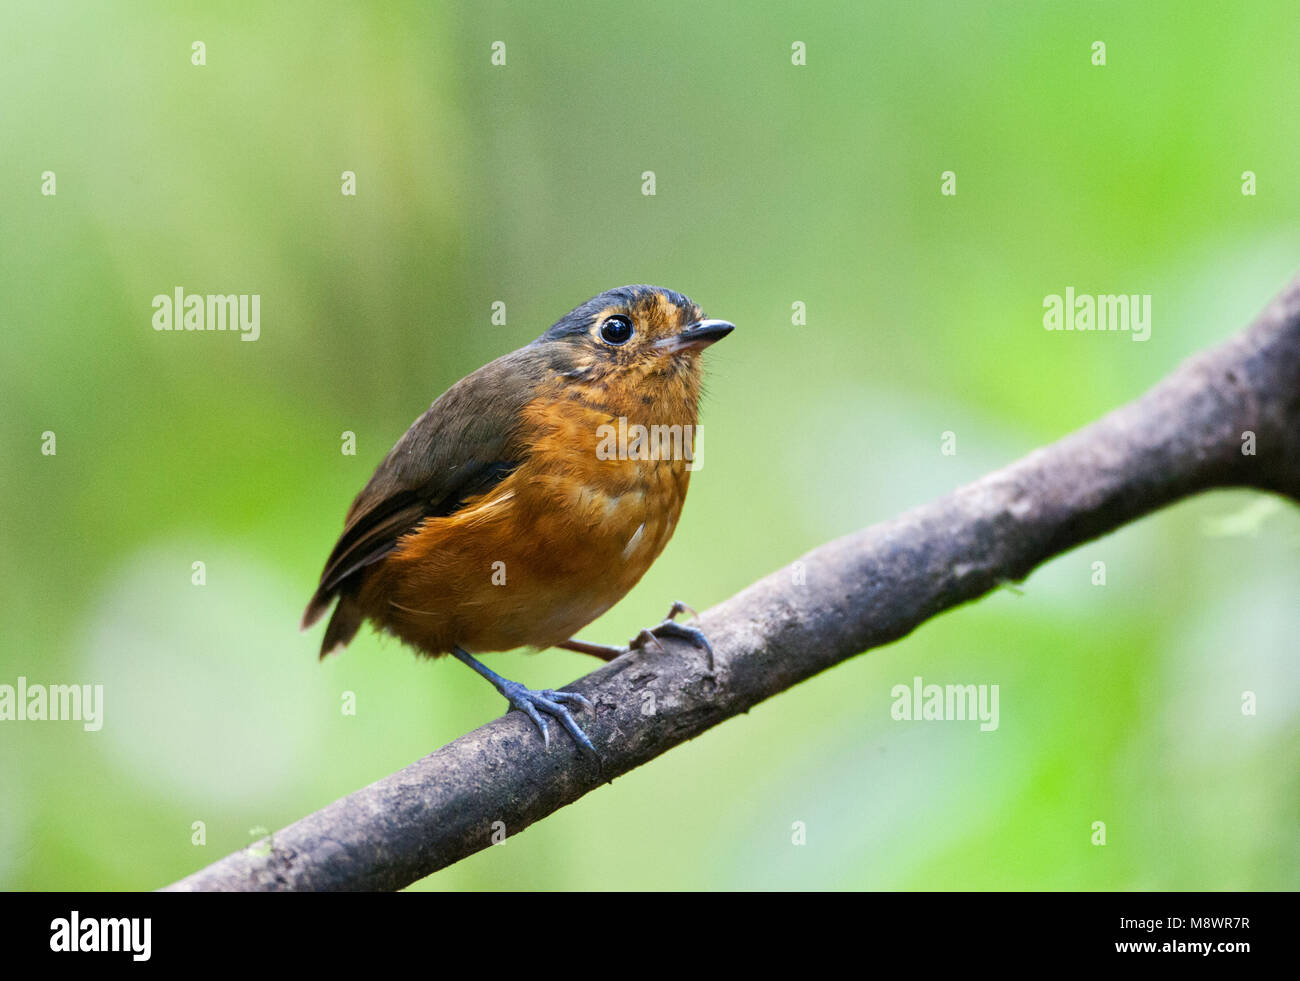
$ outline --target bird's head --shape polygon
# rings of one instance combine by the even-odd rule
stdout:
[[[612,395],[637,393],[652,398],[686,394],[693,400],[698,395],[700,351],[732,332],[734,325],[725,321],[703,319],[700,308],[684,295],[665,288],[646,285],[631,285],[608,290],[571,310],[532,344],[543,349],[551,368],[580,387],[600,390]]]

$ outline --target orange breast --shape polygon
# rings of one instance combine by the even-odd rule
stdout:
[[[601,459],[601,426],[619,424],[608,412],[576,401],[542,398],[525,408],[522,424],[525,444],[532,447],[522,465],[499,485],[449,517],[428,519],[366,579],[360,599],[372,618],[409,643],[429,653],[443,653],[456,644],[472,652],[551,646],[568,638],[609,609],[635,585],[665,547],[677,524],[691,476],[683,459]],[[672,414],[690,419],[684,425],[694,425],[693,404]]]

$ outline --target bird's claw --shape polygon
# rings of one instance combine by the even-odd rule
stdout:
[[[629,642],[628,650],[644,649],[651,644],[661,652],[665,649],[660,641],[660,637],[669,637],[686,641],[707,652],[710,671],[714,669],[714,655],[712,647],[707,638],[699,628],[678,623],[673,619],[682,612],[690,613],[693,618],[698,618],[698,614],[686,604],[679,601],[673,603],[667,617],[657,627],[644,629]]]
[[[592,703],[579,693],[550,690],[532,690],[517,682],[508,682],[502,692],[512,707],[526,714],[535,724],[543,736],[545,749],[549,749],[549,727],[541,712],[556,718],[578,745],[589,755],[599,760],[599,755],[588,737],[572,716],[565,703],[572,703],[580,708],[595,711]]]
[[[689,605],[681,601],[674,601],[665,619],[672,620],[677,616],[683,613],[688,613],[692,619],[698,620],[699,616],[697,612]]]
[[[629,641],[628,650],[634,650],[643,649],[652,646],[661,652],[665,652],[663,646],[651,628],[644,628],[633,638]]]

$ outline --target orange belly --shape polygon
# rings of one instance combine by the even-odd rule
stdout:
[[[683,460],[599,460],[595,451],[595,415],[572,407],[563,419],[549,418],[550,431],[523,465],[495,488],[448,517],[428,519],[366,577],[360,599],[368,614],[385,629],[428,654],[446,653],[454,644],[472,653],[554,645],[567,639],[612,607],[635,585],[665,547],[676,526],[691,476]]]

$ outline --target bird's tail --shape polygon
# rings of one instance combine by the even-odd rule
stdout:
[[[338,601],[323,638],[320,654],[321,659],[348,645],[354,638],[363,623],[364,617],[357,596],[347,591],[340,591]],[[334,594],[318,592],[312,599],[303,616],[301,628],[305,630],[315,623],[328,610]]]

